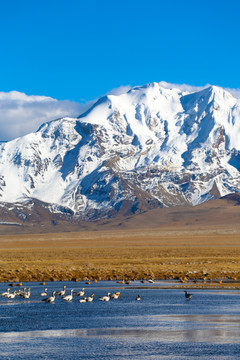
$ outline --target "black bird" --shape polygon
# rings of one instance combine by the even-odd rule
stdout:
[[[192,296],[192,294],[191,294],[186,291],[184,291],[185,293],[185,298],[189,300],[191,300]]]

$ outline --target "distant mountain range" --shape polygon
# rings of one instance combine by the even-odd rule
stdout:
[[[38,207],[63,217],[91,220],[114,216],[119,213],[125,215],[142,212],[154,208],[181,205],[196,205],[232,193],[240,192],[240,101],[222,88],[211,86],[199,92],[191,93],[174,88],[167,89],[154,82],[145,86],[136,87],[121,95],[111,95],[100,98],[88,111],[76,118],[62,118],[43,124],[38,131],[0,145],[0,204],[3,214],[12,210],[21,223],[31,218],[31,209]]]

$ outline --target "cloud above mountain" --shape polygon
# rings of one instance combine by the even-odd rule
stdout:
[[[33,95],[29,96],[23,93],[15,91],[9,92],[0,92],[0,141],[7,141],[24,135],[31,132],[35,132],[39,128],[42,123],[56,119],[65,116],[78,116],[83,112],[87,110],[92,103],[83,104],[67,100],[61,101],[45,96],[35,96]]]
[[[68,100],[61,101],[50,97],[42,96],[30,95],[16,91],[12,91],[10,92],[0,92],[0,141],[8,141],[31,132],[35,132],[43,123],[62,117],[67,116],[75,117],[86,111],[96,101],[94,100],[84,103],[80,103]],[[158,84],[165,88],[178,88],[183,91],[194,92],[199,91],[208,86],[198,87],[185,84],[173,84],[162,81]],[[111,95],[120,95],[127,92],[131,89],[130,85],[114,88],[106,94]],[[226,88],[233,96],[240,98],[240,89],[232,89]]]
[[[108,92],[107,95],[121,95],[128,92],[132,87],[129,85],[125,86],[121,86],[117,88],[115,88]]]

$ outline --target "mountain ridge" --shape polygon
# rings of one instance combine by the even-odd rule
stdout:
[[[67,117],[44,123],[36,132],[0,145],[0,201],[12,203],[33,199],[52,204],[57,207],[68,208],[74,215],[86,220],[92,220],[116,215],[119,211],[127,213],[136,213],[159,207],[167,207],[183,205],[196,205],[211,199],[240,191],[240,145],[238,141],[240,134],[240,101],[221,88],[214,86],[192,93],[175,88],[166,89],[157,83],[153,83],[133,88],[121,95],[107,95],[101,98],[87,111],[76,118]]]

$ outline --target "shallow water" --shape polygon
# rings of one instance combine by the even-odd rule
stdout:
[[[191,301],[185,300],[184,291],[179,289],[153,289],[167,282],[157,282],[153,284],[143,284],[136,282],[129,287],[113,282],[102,281],[95,284],[87,285],[83,282],[74,283],[54,282],[41,286],[37,283],[27,283],[24,287],[31,287],[31,295],[30,299],[17,298],[13,300],[0,297],[0,359],[117,359],[240,359],[240,291],[191,290],[193,296]],[[61,290],[64,284],[67,286],[67,295],[71,288],[78,290],[85,286],[86,295],[95,294],[94,302],[90,303],[79,303],[76,295],[70,303],[65,302],[58,296],[54,304],[49,304],[41,301],[40,293],[47,287],[49,295],[54,290]],[[108,290],[112,292],[120,291],[120,299],[107,302],[98,301],[98,297],[107,294]],[[0,284],[0,293],[7,289],[6,284]],[[141,295],[142,301],[135,301],[137,294]],[[137,289],[141,286],[148,287],[144,289]]]

